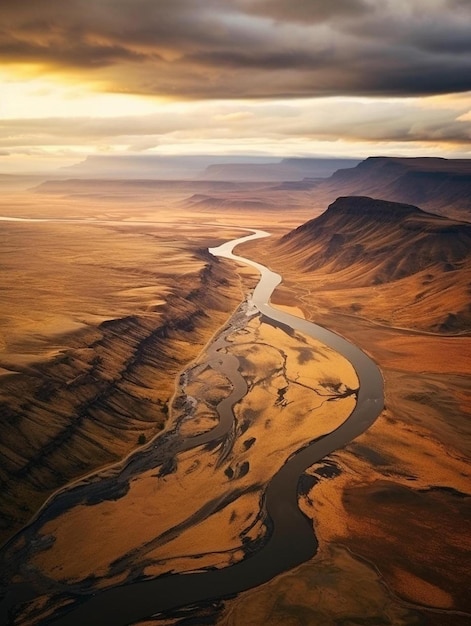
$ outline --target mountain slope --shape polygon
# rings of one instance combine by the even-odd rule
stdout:
[[[463,332],[471,329],[470,285],[471,281],[471,225],[424,212],[413,206],[364,197],[343,197],[337,199],[322,215],[304,224],[280,239],[276,246],[276,255],[283,265],[299,272],[301,284],[309,284],[309,289],[317,289],[319,303],[349,314],[357,314],[393,324],[442,332]]]

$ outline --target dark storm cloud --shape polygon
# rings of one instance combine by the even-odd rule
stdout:
[[[81,68],[105,67],[117,64],[121,62],[137,62],[141,60],[147,60],[146,56],[138,53],[122,46],[111,44],[101,45],[85,43],[75,36],[73,43],[57,41],[50,45],[43,42],[39,45],[31,42],[16,41],[5,43],[0,40],[0,57],[6,61],[23,62],[31,62],[32,60],[43,63],[50,63],[55,66]]]
[[[303,97],[321,95],[424,95],[471,90],[471,3],[467,0],[337,0],[331,3],[320,0],[131,0],[42,0],[4,1],[0,9],[0,62],[37,61],[50,68],[81,73],[85,78],[104,80],[113,90],[191,98],[218,98]]]
[[[268,16],[276,20],[285,21],[292,21],[304,23],[309,22],[317,23],[340,18],[346,16],[360,16],[370,11],[370,6],[365,0],[335,0],[335,2],[331,2],[324,0],[296,0],[292,1],[280,0],[240,0],[239,5],[249,13]]]
[[[225,51],[220,53],[216,56],[210,53],[201,53],[189,55],[187,59],[197,65],[216,68],[247,69],[254,69],[278,71],[287,69],[295,71],[308,70],[313,70],[321,65],[324,67],[329,64],[329,59],[320,53],[314,54],[310,54],[304,51],[289,51],[285,53],[279,52],[263,52],[255,56],[247,52],[241,51]]]

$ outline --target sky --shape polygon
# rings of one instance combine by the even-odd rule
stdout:
[[[90,154],[238,154],[284,156],[337,156],[361,158],[371,155],[471,157],[471,0],[1,0],[0,11],[0,172],[23,172],[50,169],[78,162]]]

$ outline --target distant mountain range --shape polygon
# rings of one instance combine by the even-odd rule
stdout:
[[[238,164],[230,163],[217,164],[208,166],[202,176],[205,180],[225,180],[262,182],[299,181],[303,180],[314,181],[328,177],[341,168],[351,168],[358,164],[360,160],[346,159],[300,158],[285,158],[276,163],[242,163]]]
[[[69,175],[73,178],[115,178],[169,180],[196,180],[201,179],[209,181],[264,182],[299,181],[305,178],[326,178],[341,168],[352,167],[359,163],[359,159],[325,158],[294,158],[243,156],[208,156],[204,155],[188,156],[153,156],[148,155],[136,156],[119,156],[91,155],[81,162],[61,169],[60,176]]]
[[[304,181],[304,189],[309,189],[326,203],[331,202],[340,196],[365,195],[380,199],[413,204],[432,212],[467,220],[471,219],[471,159],[412,158],[370,157],[352,168],[339,170],[326,180],[316,183],[308,180]]]
[[[100,194],[155,193],[158,188],[188,190],[191,206],[216,209],[249,208],[295,208],[301,206],[323,207],[341,196],[368,196],[380,199],[416,205],[428,211],[471,222],[471,159],[370,157],[361,162],[345,159],[193,156],[183,157],[133,156],[128,157],[95,155],[74,166],[62,169],[58,179],[48,181],[36,188],[41,192],[56,193]]]
[[[90,155],[83,161],[74,165],[65,167],[60,170],[61,178],[65,175],[75,178],[134,179],[169,180],[194,180],[202,176],[207,168],[212,165],[230,163],[235,165],[242,164],[278,163],[280,159],[273,157],[248,157],[207,156],[203,155],[187,156],[131,155],[127,156],[119,155]]]

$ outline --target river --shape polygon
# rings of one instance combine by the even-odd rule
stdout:
[[[166,575],[157,578],[103,590],[92,596],[87,596],[57,617],[46,622],[58,626],[101,626],[106,623],[122,626],[177,608],[230,596],[258,585],[308,560],[316,553],[317,543],[311,523],[298,508],[297,488],[300,477],[308,467],[347,443],[366,430],[375,420],[383,408],[383,381],[379,369],[364,352],[338,335],[313,323],[273,308],[269,303],[271,294],[282,278],[262,265],[234,254],[233,248],[242,242],[268,236],[264,231],[255,231],[251,234],[209,250],[214,255],[247,264],[260,271],[260,280],[253,293],[250,304],[274,325],[296,330],[321,341],[348,359],[356,371],[359,381],[356,406],[347,420],[332,432],[315,439],[291,456],[270,481],[264,495],[263,503],[268,529],[268,539],[258,552],[225,569]],[[237,358],[229,355],[223,360],[218,354],[220,371],[225,373],[233,385],[233,393],[216,407],[220,417],[219,425],[210,432],[175,442],[175,431],[162,434],[160,448],[163,462],[164,450],[172,449],[173,454],[183,451],[224,436],[232,426],[234,404],[246,394],[246,385],[238,370]],[[115,477],[72,490],[51,503],[50,509],[63,508],[65,499],[71,505],[75,499],[80,502],[84,492],[102,491],[117,484]],[[131,459],[119,476],[121,482],[156,459],[149,454],[145,461],[141,455]],[[209,357],[216,355],[217,343],[225,341],[223,334],[209,350]]]

